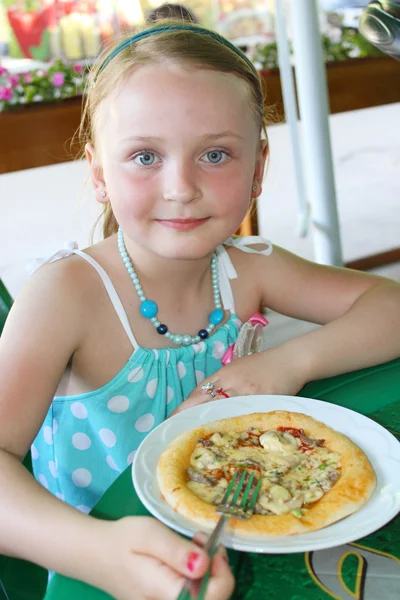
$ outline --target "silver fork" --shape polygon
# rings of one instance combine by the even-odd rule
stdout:
[[[248,520],[253,514],[261,483],[261,475],[256,485],[253,485],[254,473],[250,475],[243,491],[247,475],[247,471],[236,470],[223,498],[221,503],[216,506],[216,513],[221,515],[221,516],[204,547],[212,560],[218,548],[221,537],[230,518],[234,517],[241,520]],[[208,570],[201,580],[194,581],[188,578],[176,600],[203,600],[210,575],[210,570]],[[239,502],[239,497],[243,490],[242,498]]]

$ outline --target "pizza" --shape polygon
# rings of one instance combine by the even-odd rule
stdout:
[[[157,465],[157,480],[163,498],[177,512],[205,527],[213,527],[220,516],[215,512],[236,470],[241,469],[254,474],[255,479],[262,477],[254,515],[248,521],[231,518],[229,527],[237,532],[253,536],[276,536],[298,534],[321,529],[355,512],[368,501],[376,485],[376,477],[368,458],[349,438],[305,414],[277,410],[265,413],[257,413],[219,420],[183,433],[174,439],[161,455]]]

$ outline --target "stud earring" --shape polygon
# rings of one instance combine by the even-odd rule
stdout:
[[[253,185],[252,187],[252,191],[255,192],[257,191],[257,185]]]
[[[101,198],[104,199],[107,197],[107,193],[106,190],[102,190],[100,194]]]

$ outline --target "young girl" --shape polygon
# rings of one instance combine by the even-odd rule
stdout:
[[[172,599],[177,596],[185,576],[200,577],[208,567],[208,558],[200,548],[151,519],[129,518],[114,522],[101,522],[85,514],[131,461],[138,446],[149,431],[172,413],[202,402],[243,394],[296,394],[306,382],[390,360],[400,354],[400,285],[376,276],[310,263],[260,239],[232,239],[252,200],[260,195],[267,150],[265,103],[258,74],[244,55],[220,36],[193,25],[163,24],[133,36],[101,57],[92,72],[82,130],[97,200],[105,205],[104,240],[82,252],[72,247],[60,252],[37,271],[13,307],[1,340],[0,369],[0,552],[21,557],[102,588],[118,599],[132,598]],[[321,328],[269,350],[241,358],[221,368],[221,358],[237,338],[241,325],[262,305],[294,317],[322,324]],[[221,555],[214,560],[207,600],[229,598],[233,579]],[[36,482],[19,463],[31,445]],[[152,567],[163,564],[154,578]]]

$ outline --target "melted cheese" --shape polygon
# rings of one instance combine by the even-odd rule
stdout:
[[[213,485],[191,481],[187,483],[190,490],[205,501],[214,504],[221,502],[228,483],[237,468],[260,473],[263,478],[257,504],[259,510],[277,514],[286,514],[317,501],[332,487],[340,475],[340,455],[322,446],[307,447],[294,435],[286,431],[271,430],[263,433],[258,430],[250,430],[249,432],[225,434],[214,432],[205,445],[204,440],[200,440],[191,456],[190,463],[191,467],[208,478]]]

